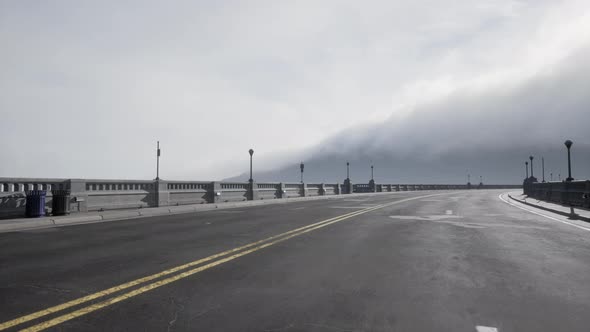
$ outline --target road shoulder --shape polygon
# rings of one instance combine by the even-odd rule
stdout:
[[[507,192],[499,195],[499,199],[512,206],[557,222],[571,226],[586,231],[590,231],[590,223],[584,220],[590,220],[590,212],[583,209],[573,208],[574,214],[571,214],[572,209],[557,204],[541,201],[535,199],[529,198],[520,191],[514,192]]]

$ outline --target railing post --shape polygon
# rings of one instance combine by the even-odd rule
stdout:
[[[353,192],[353,185],[350,179],[348,177],[344,182],[344,193],[347,194],[352,194]]]
[[[259,197],[258,192],[257,183],[253,181],[250,181],[248,184],[248,200],[258,200]]]
[[[300,195],[301,197],[305,197],[308,196],[307,187],[305,183],[301,183],[300,186]]]
[[[369,191],[375,193],[373,192],[377,192],[377,187],[374,180],[372,178],[369,182]]]
[[[207,189],[208,195],[208,203],[218,203],[222,198],[222,192],[221,183],[219,182],[212,182],[208,185]]]
[[[564,204],[568,203],[569,191],[569,186],[571,182],[567,181],[561,183],[562,185],[562,190],[560,200],[561,203]]]
[[[326,192],[324,183],[321,183],[320,186],[319,191],[319,195],[322,196],[326,195]]]
[[[287,197],[286,187],[284,183],[280,183],[279,186],[277,196],[279,198],[287,198],[288,196]]]
[[[168,181],[164,181],[164,180],[159,179],[154,182],[155,187],[156,207],[169,206],[170,204],[170,193],[168,187]]]
[[[86,190],[86,180],[80,179],[70,179],[66,181],[66,186],[70,191],[71,202],[70,207],[70,212],[88,212],[88,194]]]

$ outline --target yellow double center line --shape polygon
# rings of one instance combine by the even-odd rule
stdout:
[[[233,249],[222,252],[141,278],[92,294],[18,318],[0,324],[0,331],[52,314],[57,313],[66,309],[149,282],[204,263],[209,263],[148,284],[128,292],[85,307],[27,328],[21,331],[40,331],[59,324],[133,297],[154,289],[171,283],[216,266],[295,237],[356,216],[392,205],[408,201],[442,194],[435,194],[409,198],[363,209],[308,225]]]

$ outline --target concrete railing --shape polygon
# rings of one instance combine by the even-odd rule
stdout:
[[[68,179],[14,178],[0,178],[0,218],[24,216],[26,192],[30,190],[47,190],[46,211],[51,212],[51,189],[66,189],[71,191],[70,213],[82,212],[181,205],[235,202],[250,200],[261,200],[330,195],[338,195],[347,193],[346,186],[342,184],[271,183],[217,182],[196,181],[132,180]],[[376,184],[372,182],[368,184],[351,184],[354,193],[385,192],[420,190],[481,189],[506,188],[520,188],[520,185],[510,186],[489,186],[402,184]]]
[[[526,182],[523,186],[524,194],[536,199],[554,202],[565,205],[578,206],[590,208],[590,180],[585,181],[557,182]]]

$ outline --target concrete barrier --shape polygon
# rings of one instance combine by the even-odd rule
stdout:
[[[541,200],[558,203],[564,205],[585,207],[590,209],[590,180],[586,180],[582,181],[545,182],[524,181],[523,189],[525,195]]]
[[[305,183],[265,183],[193,181],[139,180],[79,179],[16,178],[0,178],[0,218],[23,217],[25,209],[25,193],[29,190],[47,190],[46,213],[51,214],[51,189],[68,189],[71,193],[71,213],[82,212],[135,209],[142,216],[141,208],[156,207],[172,207],[197,204],[206,205],[222,203],[236,203],[251,200],[260,200],[265,201],[278,199],[362,193],[419,190],[467,189],[467,185],[449,185],[377,184],[373,181],[366,184],[354,184],[350,182],[330,184],[322,183],[309,184]],[[496,186],[485,185],[479,188],[520,188],[520,185]],[[145,213],[158,213],[156,210]]]

